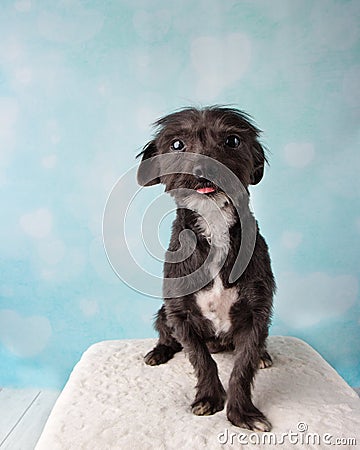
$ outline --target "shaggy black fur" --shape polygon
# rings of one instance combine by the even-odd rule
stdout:
[[[201,176],[202,167],[195,157],[191,173],[162,175],[161,161],[145,168],[143,162],[154,156],[170,153],[189,153],[209,156],[227,166],[239,179],[246,189],[251,184],[256,184],[262,180],[266,158],[263,149],[258,140],[259,132],[245,113],[234,109],[222,107],[210,107],[202,109],[188,108],[166,116],[157,122],[158,129],[155,139],[145,146],[138,172],[139,184],[149,186],[162,182],[178,204],[177,215],[174,222],[169,250],[164,266],[164,278],[171,281],[164,286],[164,303],[157,315],[155,327],[159,334],[159,340],[155,348],[145,356],[145,362],[150,365],[164,364],[184,347],[195,370],[197,378],[197,393],[192,406],[193,414],[208,415],[224,409],[226,394],[218,376],[217,366],[210,353],[226,350],[234,350],[234,365],[227,394],[227,417],[234,425],[260,431],[268,431],[272,428],[268,420],[254,405],[251,399],[251,385],[257,369],[271,365],[271,357],[266,351],[266,342],[272,309],[272,302],[275,286],[266,242],[257,230],[254,252],[246,269],[234,283],[229,283],[229,275],[241,245],[241,225],[234,208],[230,212],[235,219],[228,228],[230,239],[224,263],[219,273],[224,297],[230,292],[235,292],[236,300],[230,305],[228,316],[230,325],[228,329],[217,331],[212,321],[205,317],[197,301],[198,292],[179,297],[172,292],[171,280],[192,273],[203,264],[209,252],[211,244],[204,234],[204,230],[199,226],[199,214],[183,206],[183,198],[178,198],[177,188],[193,189],[196,196],[196,188],[212,185]],[[186,229],[192,230],[197,238],[194,252],[183,261],[171,262],[170,254],[180,248],[179,234]],[[215,282],[211,278],[202,291],[211,293]],[[214,198],[220,193],[216,191],[208,195]]]

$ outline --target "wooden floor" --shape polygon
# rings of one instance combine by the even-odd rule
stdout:
[[[1,450],[33,450],[40,436],[47,419],[60,392],[56,391],[38,390],[32,390],[26,389],[22,390],[16,389],[0,389],[0,446]],[[355,389],[360,396],[360,388],[355,388]]]
[[[0,389],[0,446],[1,450],[33,450],[39,438],[43,428],[54,404],[60,392],[56,391],[20,389]]]

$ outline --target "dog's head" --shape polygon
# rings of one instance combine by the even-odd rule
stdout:
[[[260,131],[253,124],[249,116],[238,110],[225,107],[209,107],[203,109],[187,108],[161,118],[155,124],[158,128],[155,138],[144,147],[143,151],[139,154],[142,158],[138,171],[138,181],[141,186],[149,186],[163,182],[166,190],[177,198],[177,192],[182,192],[185,188],[188,194],[214,196],[221,192],[221,177],[227,178],[229,171],[225,172],[220,169],[224,166],[233,173],[246,189],[251,184],[258,184],[263,176],[266,159],[263,149],[258,140]]]

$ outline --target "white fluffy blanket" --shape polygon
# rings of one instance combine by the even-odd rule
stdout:
[[[352,438],[360,445],[360,400],[356,394],[325,360],[307,344],[300,340],[288,337],[271,337],[267,346],[274,362],[273,367],[259,371],[256,377],[253,397],[255,405],[265,413],[273,425],[272,433],[255,433],[232,426],[227,420],[225,410],[211,416],[198,417],[191,413],[190,405],[194,397],[196,380],[191,366],[182,351],[166,364],[152,368],[144,364],[143,355],[154,346],[154,339],[110,341],[98,343],[88,349],[74,369],[50,416],[37,446],[37,450],[52,450],[159,449],[285,448],[336,448],[341,443],[341,448],[357,448]],[[218,364],[220,377],[226,389],[232,366],[233,354],[227,353],[213,355]]]

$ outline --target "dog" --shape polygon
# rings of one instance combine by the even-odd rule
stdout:
[[[196,395],[191,407],[195,415],[211,415],[224,409],[227,396],[227,419],[236,426],[256,431],[270,431],[271,423],[252,402],[251,387],[257,369],[272,366],[272,360],[266,349],[266,341],[272,313],[272,302],[276,287],[267,245],[254,218],[254,243],[247,265],[237,279],[231,280],[230,275],[245,235],[241,214],[236,206],[236,192],[229,195],[220,186],[225,185],[231,174],[236,178],[228,184],[230,191],[237,180],[243,188],[241,197],[246,198],[249,186],[258,184],[262,179],[267,161],[263,146],[259,142],[260,131],[247,114],[237,109],[223,106],[215,106],[199,109],[191,107],[182,109],[163,117],[155,123],[157,130],[155,137],[143,149],[137,175],[138,183],[144,187],[161,183],[165,185],[165,191],[174,197],[177,207],[169,246],[164,265],[163,305],[158,312],[154,324],[159,336],[156,346],[144,357],[145,363],[151,366],[165,363],[183,348],[194,368],[197,379]],[[226,394],[218,375],[217,365],[210,354],[221,351],[234,351],[234,364]],[[213,172],[206,167],[209,161],[214,162]],[[217,165],[226,171],[221,175]]]

